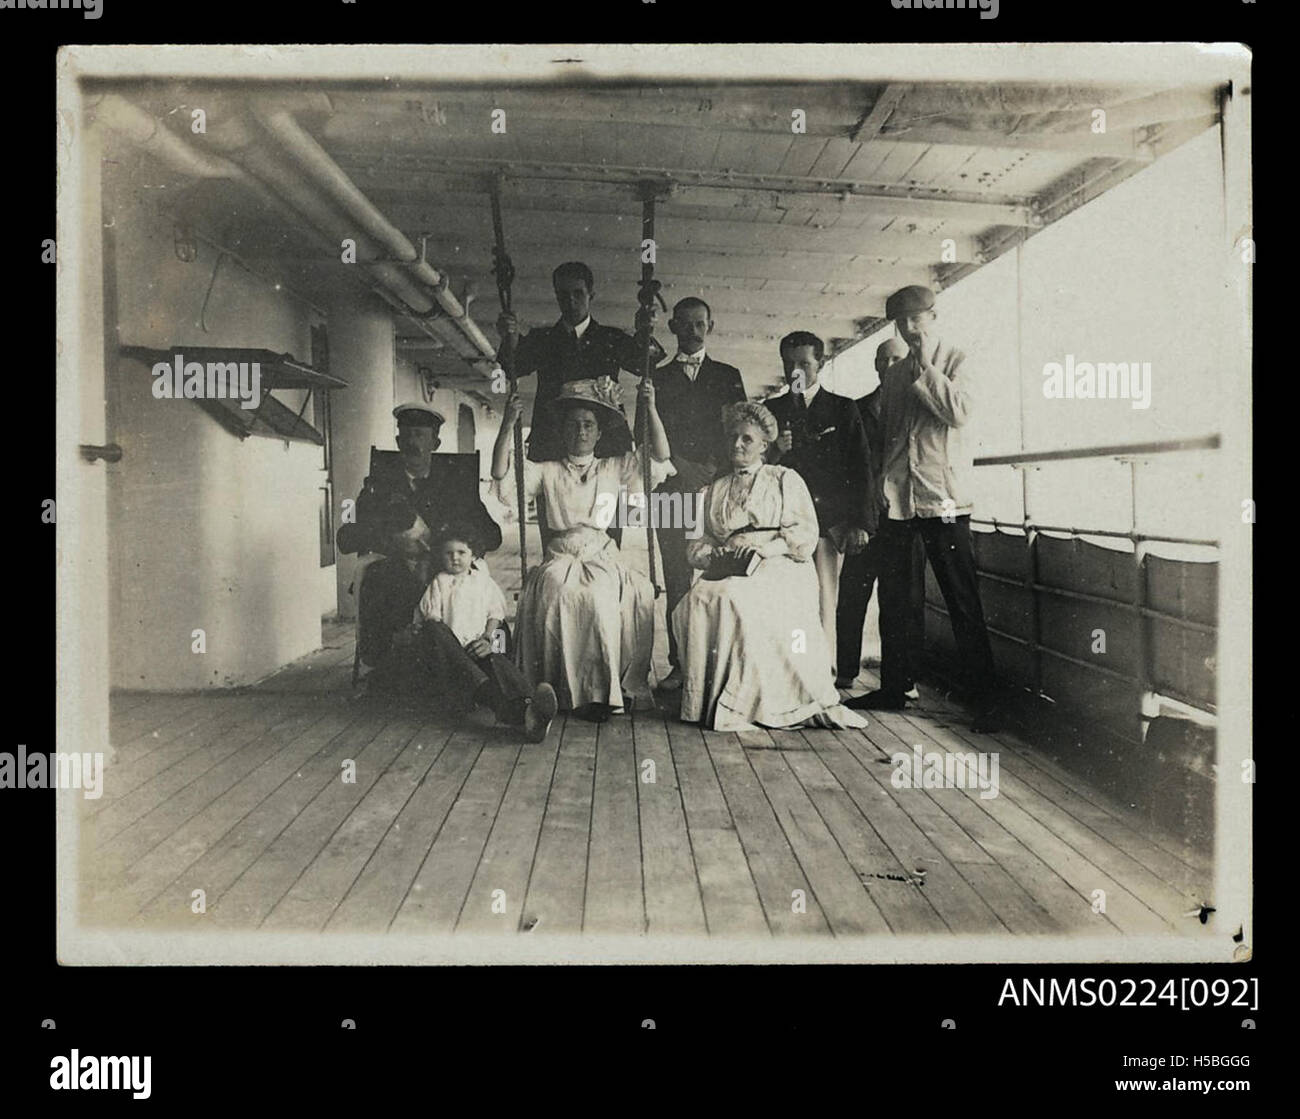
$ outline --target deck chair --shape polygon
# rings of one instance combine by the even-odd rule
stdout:
[[[467,453],[435,453],[432,457],[432,466],[425,484],[435,492],[479,495],[479,454],[478,450]],[[393,479],[394,484],[405,486],[405,476],[400,452],[380,449],[371,446],[367,482],[383,488],[387,479]],[[357,632],[351,685],[355,688],[362,674],[363,662],[361,655],[362,637],[360,630],[362,614],[361,605],[366,571],[371,563],[382,557],[381,552],[361,551],[358,556],[358,567],[351,587],[357,609]],[[345,545],[344,530],[355,526],[340,526],[340,551],[356,551],[355,547]]]

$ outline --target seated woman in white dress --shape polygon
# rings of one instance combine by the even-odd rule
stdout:
[[[703,535],[687,544],[688,561],[703,573],[675,609],[672,619],[683,665],[681,720],[724,731],[802,726],[866,727],[863,717],[842,706],[833,682],[829,650],[819,620],[819,586],[812,558],[820,533],[815,507],[804,481],[793,469],[764,463],[764,453],[779,433],[776,418],[763,405],[743,401],[722,409],[731,471],[715,479],[705,492]]]
[[[563,460],[524,463],[525,496],[542,495],[553,536],[548,543],[543,563],[528,573],[520,599],[516,630],[517,661],[531,687],[550,682],[561,709],[598,722],[638,701],[653,704],[648,681],[654,630],[654,592],[647,578],[624,565],[619,548],[605,531],[631,495],[644,493],[640,452],[596,459],[594,449],[606,427],[626,424],[620,409],[617,384],[610,378],[565,383],[555,405],[563,410],[561,433],[567,453]],[[511,432],[523,405],[516,395],[510,396],[493,452],[493,474],[499,499],[511,505],[515,500],[511,466]],[[652,488],[673,474],[666,435],[654,404],[654,386],[647,381],[638,392],[646,406]]]

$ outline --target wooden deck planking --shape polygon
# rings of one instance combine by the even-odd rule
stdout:
[[[241,726],[218,748],[212,750],[211,765],[193,778],[183,775],[180,765],[167,772],[180,775],[166,786],[159,781],[157,805],[106,839],[100,837],[104,815],[94,819],[91,830],[98,856],[110,873],[130,866],[280,750],[290,745],[326,715],[322,710],[299,705],[275,704],[264,710],[260,717]]]
[[[455,929],[472,934],[503,934],[524,930],[525,902],[545,810],[557,763],[560,736],[556,735],[543,744],[530,744],[518,750],[514,767]]]
[[[890,932],[888,923],[783,756],[786,751],[806,751],[810,749],[798,733],[773,731],[738,736],[746,748],[745,753],[775,815],[811,885],[833,935],[859,935]]]
[[[134,748],[142,753],[151,748],[151,740],[175,723],[197,712],[207,713],[211,708],[211,696],[191,694],[161,694],[153,697],[153,702],[139,706],[119,718],[113,714],[111,702],[109,726],[110,737],[115,749],[125,752]]]
[[[478,727],[452,733],[411,795],[397,815],[390,828],[329,919],[327,926],[330,930],[380,932],[386,931],[401,905],[459,795],[483,747],[483,734]]]
[[[893,933],[910,934],[946,931],[947,927],[924,891],[914,885],[899,859],[879,835],[867,817],[812,747],[804,751],[790,751],[784,758],[837,841],[850,864]]]
[[[1167,883],[1187,896],[1207,897],[1213,877],[1212,867],[1205,857],[1172,837],[1165,836],[1134,809],[1118,803],[1094,790],[1056,764],[1007,734],[991,735],[1002,755],[1002,765],[1052,804],[1089,827],[1113,845],[1127,852]],[[982,740],[965,729],[956,712],[946,709],[926,722],[945,728],[962,741],[974,743]]]
[[[824,734],[807,733],[807,740],[852,798],[902,865],[906,874],[925,879],[920,887],[950,930],[966,932],[1003,932],[1006,928],[979,895],[898,802],[888,780],[858,762],[844,740],[854,741],[859,731],[829,731]]]
[[[582,930],[586,887],[596,756],[597,731],[594,724],[561,716],[551,730],[560,740],[555,770],[543,817],[524,906],[523,927],[551,933],[576,934]]]
[[[192,888],[207,888],[211,880],[201,861],[221,845],[258,806],[265,802],[309,760],[347,727],[345,715],[333,711],[314,723],[294,741],[271,754],[262,764],[181,824],[131,866],[122,877],[113,880],[112,905],[124,917],[140,912],[150,920],[180,919],[188,915]]]
[[[1104,916],[1094,915],[1088,898],[1072,888],[1051,866],[1036,855],[984,810],[978,790],[932,789],[923,791],[979,844],[1009,876],[1018,889],[1027,893],[1046,914],[1049,925],[1060,931],[1112,933],[1118,930]],[[864,765],[876,764],[893,750],[882,740],[891,733],[897,750],[910,750],[910,743],[897,732],[907,730],[895,722],[897,716],[879,712],[872,729],[876,737],[869,754],[865,747],[860,753],[850,745]],[[999,893],[980,890],[981,895],[996,909],[1001,903]],[[962,873],[972,881],[971,864],[964,864]]]
[[[1121,931],[1133,933],[1168,931],[1168,925],[1138,898],[1126,890],[1012,799],[1004,794],[981,802],[985,811],[1025,845],[1047,860],[1074,890],[1091,899],[1095,889],[1105,890],[1107,897],[1107,916]],[[889,717],[886,712],[879,721],[884,722]]]
[[[112,767],[111,779],[106,779],[102,797],[90,807],[92,815],[103,815],[133,792],[185,757],[219,739],[227,728],[238,723],[240,719],[257,713],[267,702],[265,697],[227,697],[220,702],[199,706],[142,740],[119,747],[114,743],[118,763]]]
[[[490,741],[481,729],[478,734],[483,746],[465,783],[391,924],[392,931],[406,933],[451,933],[459,919],[518,754],[521,744]]]
[[[341,759],[356,756],[382,729],[384,723],[358,716],[350,720],[340,719],[340,725],[326,729],[334,731],[311,756],[223,834],[196,862],[186,869],[183,884],[179,881],[151,905],[188,913],[190,889],[203,888],[210,902],[215,903],[260,859],[280,834],[302,814],[321,790],[339,778]]]
[[[584,932],[612,934],[639,934],[645,931],[646,923],[636,762],[631,723],[627,717],[616,717],[598,726],[583,928]]]
[[[1042,825],[1051,829],[1056,836],[1121,885],[1132,895],[1171,925],[1176,925],[1191,903],[1189,898],[1169,885],[1126,851],[1113,845],[1096,832],[1056,805],[1023,781],[1011,769],[1000,765],[1000,795],[995,800],[1010,798]],[[924,734],[939,748],[955,751],[968,751],[977,748],[940,722],[928,721]],[[916,723],[905,719],[913,727],[919,729]]]
[[[115,696],[110,726],[118,758],[109,765],[104,802],[86,802],[83,850],[95,867],[82,881],[82,902],[100,922],[201,928],[190,908],[191,889],[206,890],[209,920],[220,928],[482,933],[489,932],[849,936],[940,932],[1017,933],[1195,932],[1181,914],[1206,876],[1206,860],[1011,735],[977,736],[964,729],[965,714],[938,696],[905,713],[873,713],[867,732],[792,731],[720,733],[677,722],[670,710],[618,717],[600,726],[560,716],[546,745],[523,744],[483,713],[456,724],[420,706],[346,701],[352,656],[350,631],[334,630],[327,647],[238,694]],[[897,790],[890,782],[889,754],[917,743],[945,751],[999,750],[1001,795],[986,800],[974,789]],[[358,784],[342,784],[339,766],[344,757],[358,761]],[[1091,911],[1093,889],[1107,892],[1106,913]],[[807,913],[792,912],[792,891],[804,890]],[[504,890],[505,913],[492,913],[493,890]],[[655,781],[641,781],[646,761],[654,762]]]
[[[385,725],[359,752],[339,758],[334,771],[319,787],[316,794],[274,839],[251,866],[209,906],[209,919],[217,925],[258,928],[319,852],[323,841],[327,842],[360,800],[389,767],[418,729],[411,720],[400,718]],[[355,784],[343,781],[343,763],[355,761]]]
[[[243,712],[244,719],[207,724],[195,730],[195,737],[176,741],[151,755],[156,771],[147,777],[139,768],[125,780],[138,782],[129,789],[119,789],[118,795],[92,816],[92,824],[97,844],[105,845],[165,802],[236,752],[251,739],[255,739],[268,725],[268,705],[265,701],[260,708],[250,707]]]
[[[678,778],[665,722],[657,711],[633,716],[633,740],[637,780],[647,932],[702,935],[707,932],[700,886]],[[645,780],[652,772],[654,781]]]
[[[781,825],[770,804],[737,736],[733,733],[704,731],[704,740],[741,842],[771,930],[779,935],[805,935],[831,932],[831,927]],[[802,890],[806,912],[794,912],[794,893]]]
[[[707,929],[712,936],[770,936],[769,925],[736,827],[699,726],[669,722],[666,728],[684,809],[684,821],[690,839]]]
[[[318,931],[324,927],[436,760],[450,733],[450,728],[419,726],[398,756],[362,796],[321,850],[266,917],[263,928],[310,930]]]

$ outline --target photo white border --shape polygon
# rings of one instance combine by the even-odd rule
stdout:
[[[86,251],[99,202],[83,198],[83,166],[98,158],[92,131],[84,129],[80,81],[92,78],[130,79],[402,82],[402,87],[605,80],[707,82],[833,81],[1108,82],[1159,86],[1229,81],[1244,94],[1250,86],[1250,51],[1240,44],[1062,44],[367,45],[67,46],[57,61],[58,185],[56,505],[58,518],[56,749],[108,753],[107,642],[88,647],[81,621],[109,610],[108,557],[77,546],[98,521],[107,540],[106,478],[103,466],[82,461],[77,445],[105,443],[103,400],[85,400],[77,368],[103,358],[99,259]],[[1218,657],[1218,760],[1214,914],[1204,931],[1152,936],[953,935],[743,939],[654,936],[425,936],[236,932],[163,933],[83,928],[78,923],[78,792],[60,791],[57,798],[58,960],[65,965],[291,964],[875,963],[1224,962],[1249,958],[1252,942],[1252,786],[1240,778],[1251,756],[1252,526],[1228,503],[1220,534]],[[1240,340],[1240,361],[1222,368],[1221,466],[1234,474],[1224,489],[1251,498],[1251,273],[1234,245],[1252,230],[1249,97],[1233,98],[1225,132],[1225,285],[1233,300],[1224,310],[1224,329]]]

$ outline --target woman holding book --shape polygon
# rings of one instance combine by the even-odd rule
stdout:
[[[566,457],[554,461],[524,462],[525,496],[543,498],[552,535],[546,545],[544,562],[529,572],[521,594],[516,627],[518,663],[531,687],[551,683],[560,708],[598,723],[639,700],[652,703],[648,679],[653,639],[654,591],[647,578],[624,565],[617,545],[606,532],[629,496],[644,493],[640,453],[636,451],[599,459],[594,448],[608,430],[620,427],[627,434],[617,384],[609,377],[565,383],[555,403]],[[655,407],[653,384],[643,381],[639,394],[646,408],[651,488],[674,474],[667,439]],[[510,396],[493,452],[493,472],[498,495],[506,504],[513,503],[511,432],[523,405],[517,396]]]
[[[779,728],[805,725],[842,728],[866,726],[864,718],[842,706],[832,680],[829,651],[819,621],[818,581],[812,561],[819,534],[817,514],[806,484],[793,469],[764,463],[764,452],[778,437],[777,419],[761,404],[741,401],[722,410],[731,470],[715,479],[705,492],[703,535],[688,544],[688,561],[703,573],[671,617],[683,663],[682,719],[725,732],[759,726]]]

